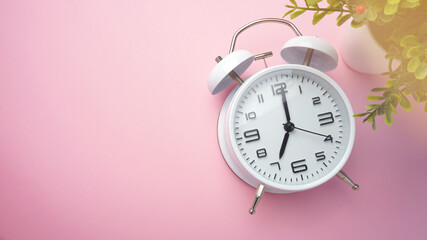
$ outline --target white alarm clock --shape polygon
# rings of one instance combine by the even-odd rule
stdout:
[[[337,66],[338,56],[335,50],[329,43],[316,37],[302,36],[298,29],[290,22],[282,19],[268,18],[254,21],[242,27],[234,34],[229,55],[224,58],[216,57],[217,64],[209,76],[208,86],[211,93],[215,94],[225,89],[235,80],[238,84],[229,94],[221,110],[218,123],[218,138],[221,151],[225,160],[234,173],[249,185],[257,188],[255,200],[249,212],[253,214],[264,192],[279,193],[288,193],[305,190],[318,186],[337,175],[357,190],[358,186],[341,171],[351,152],[355,137],[355,124],[351,105],[346,95],[336,82],[323,72],[330,71]],[[271,51],[254,56],[247,50],[234,50],[236,39],[241,32],[254,25],[267,22],[282,23],[292,28],[298,36],[288,41],[281,50],[281,57],[289,63],[270,67],[256,73],[244,80],[239,77],[254,60],[263,59],[272,55]]]

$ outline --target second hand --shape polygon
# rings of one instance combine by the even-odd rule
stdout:
[[[296,129],[310,133],[321,136],[326,137],[330,136],[331,135],[326,135],[318,133],[303,129],[297,127],[293,127]]]

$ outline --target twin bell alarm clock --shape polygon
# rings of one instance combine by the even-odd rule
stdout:
[[[208,88],[212,94],[218,94],[236,81],[236,87],[230,92],[223,105],[218,119],[218,141],[224,159],[233,172],[242,180],[256,189],[255,199],[249,211],[253,215],[264,192],[279,193],[289,193],[311,189],[324,183],[336,175],[352,186],[355,191],[359,187],[341,170],[348,159],[352,149],[355,137],[355,124],[352,107],[346,95],[336,82],[324,73],[336,68],[338,61],[337,52],[327,41],[311,36],[303,36],[294,24],[286,20],[273,18],[254,20],[240,28],[233,36],[229,54],[223,58],[219,56],[215,59],[217,64],[209,75]],[[253,61],[272,56],[271,52],[254,55],[246,50],[235,50],[236,39],[244,30],[262,23],[279,23],[291,28],[297,36],[286,42],[280,52],[281,57],[289,64],[279,65],[268,67],[244,79],[240,77],[249,67]]]

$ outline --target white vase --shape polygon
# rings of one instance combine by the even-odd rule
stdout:
[[[354,28],[349,25],[348,24],[344,30],[341,47],[341,55],[343,59],[348,66],[354,70],[362,73],[373,74],[380,74],[384,72],[388,71],[388,59],[385,58],[386,52],[377,42],[371,34],[369,29],[366,25],[362,27],[358,28]]]

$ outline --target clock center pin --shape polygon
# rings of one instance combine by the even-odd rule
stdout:
[[[283,125],[286,132],[291,132],[295,129],[295,125],[291,122],[288,122],[284,124]]]

